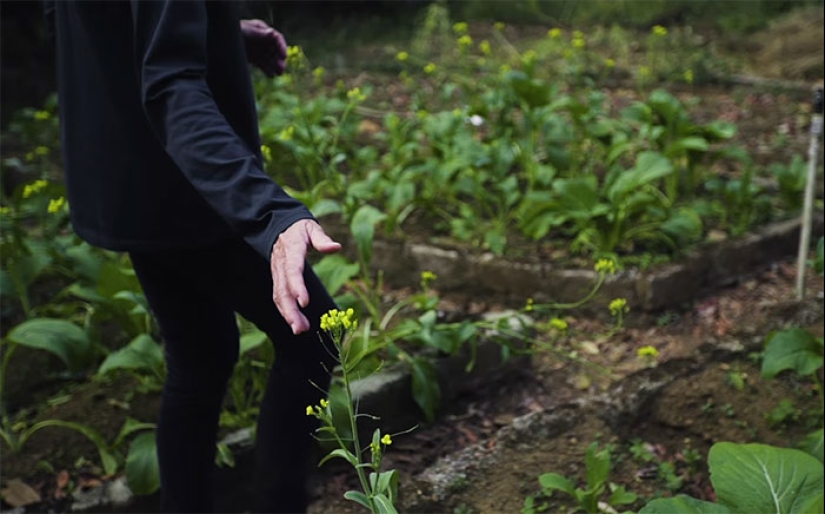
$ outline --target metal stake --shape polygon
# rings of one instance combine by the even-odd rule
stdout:
[[[797,300],[804,299],[805,288],[804,283],[808,256],[810,248],[812,219],[815,195],[816,174],[819,146],[819,139],[823,130],[823,87],[818,87],[815,92],[814,109],[810,131],[810,142],[808,156],[808,164],[806,188],[805,192],[797,267],[797,279],[796,288]]]

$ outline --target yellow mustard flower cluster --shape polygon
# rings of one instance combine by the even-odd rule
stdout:
[[[573,38],[571,43],[574,48],[580,49],[585,47],[586,43],[584,33],[580,31],[574,31]]]
[[[437,68],[435,64],[431,62],[426,65],[425,65],[423,69],[426,74],[431,74],[435,72]]]
[[[44,110],[37,110],[34,115],[34,119],[37,121],[45,121],[50,119],[52,114],[48,111]]]
[[[26,153],[25,158],[28,162],[34,161],[38,157],[44,157],[49,155],[50,151],[48,147],[40,145],[35,148],[35,149]]]
[[[605,67],[611,69],[616,67],[616,62],[614,59],[608,58],[609,59],[605,59],[604,63]]]
[[[295,130],[294,126],[290,125],[282,130],[279,134],[278,138],[283,141],[289,141],[293,139]]]
[[[60,197],[56,199],[51,199],[47,209],[48,213],[53,214],[57,213],[62,210],[65,205],[66,205],[66,201],[65,197]]]
[[[637,357],[640,359],[654,359],[658,357],[659,351],[655,347],[649,345],[641,347],[637,351]]]
[[[569,327],[568,322],[560,318],[552,318],[549,322],[549,326],[554,329],[558,331],[562,332],[566,331]]]
[[[268,163],[272,161],[272,153],[271,148],[267,145],[261,145],[261,152],[265,162]]]
[[[553,39],[558,39],[560,38],[562,34],[562,30],[559,28],[553,28],[548,30],[547,34],[548,38]]]
[[[11,212],[10,208],[7,206],[0,206],[0,215],[5,216],[10,214]]]
[[[668,31],[666,27],[659,25],[655,25],[657,26],[652,27],[651,32],[654,36],[661,37],[665,37],[668,33]]]
[[[535,308],[534,302],[534,298],[528,298],[526,302],[525,309],[526,312],[533,312]]]
[[[689,69],[683,73],[683,77],[686,83],[689,84],[693,84],[695,78],[693,70]]]
[[[627,300],[624,298],[616,298],[610,302],[609,307],[612,316],[618,316],[625,313],[629,312],[629,308],[627,305]]]
[[[352,101],[357,102],[361,102],[367,99],[365,94],[361,91],[359,87],[355,87],[347,92],[347,98]]]
[[[354,310],[350,308],[345,311],[341,311],[337,309],[333,309],[321,316],[320,325],[321,329],[328,332],[332,332],[344,329],[353,329],[357,328],[357,320],[354,319]]]
[[[500,32],[501,32],[504,30],[505,26],[506,25],[502,22],[495,22],[493,26],[495,31]]]
[[[42,180],[37,180],[32,183],[25,186],[23,190],[22,196],[25,200],[38,193],[44,189],[48,186],[48,181],[40,179]]]
[[[479,45],[479,49],[483,54],[487,56],[491,55],[492,51],[491,45],[489,41],[487,40],[483,40]]]
[[[310,405],[306,407],[306,416],[313,416],[317,417],[321,415],[324,409],[327,409],[329,406],[329,402],[325,399],[321,399],[318,406],[314,406]]]
[[[463,35],[468,33],[469,29],[468,24],[465,22],[457,22],[452,27],[454,32],[458,35]]]
[[[377,457],[380,459],[374,462],[376,465],[380,463],[381,445],[385,446],[383,447],[390,446],[393,442],[392,437],[388,434],[384,434],[380,439],[380,443],[370,443],[370,449],[374,459]]]
[[[437,275],[434,272],[427,270],[421,272],[420,281],[422,288],[427,288],[431,283],[437,279]]]
[[[599,259],[596,263],[594,267],[595,271],[599,273],[612,274],[616,274],[617,268],[615,261],[611,259]]]
[[[408,52],[404,51],[401,51],[396,54],[396,59],[401,62],[404,62],[408,60],[410,56]]]
[[[473,41],[472,37],[466,34],[458,38],[457,43],[461,51],[465,50],[473,46]]]
[[[319,66],[314,68],[312,73],[314,82],[317,85],[322,85],[323,81],[326,71],[324,67]]]
[[[299,66],[303,63],[304,57],[303,49],[299,46],[288,46],[287,51],[287,67],[295,67]]]

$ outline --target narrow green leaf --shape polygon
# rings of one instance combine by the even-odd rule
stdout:
[[[140,434],[135,438],[130,446],[126,462],[126,476],[129,487],[134,493],[139,495],[152,494],[160,488],[159,466],[158,464],[155,431]]]
[[[352,490],[348,491],[344,494],[344,498],[355,502],[359,504],[372,511],[372,507],[367,496],[363,492],[357,491]]]
[[[441,394],[437,376],[434,368],[432,364],[429,360],[421,358],[416,358],[411,361],[412,381],[412,390],[414,399],[425,415],[427,421],[432,422],[435,418],[437,409],[440,405],[440,398]]]
[[[70,371],[80,371],[90,364],[94,359],[95,351],[85,331],[81,328],[66,320],[46,318],[34,318],[14,327],[7,336],[8,340],[19,345],[47,351],[60,358]]]
[[[332,451],[328,454],[320,461],[318,465],[319,467],[325,463],[333,458],[342,458],[354,467],[358,465],[358,461],[356,457],[349,451],[342,448],[339,448]]]
[[[384,495],[379,493],[374,496],[373,499],[378,509],[378,514],[398,514],[396,509],[392,502]]]

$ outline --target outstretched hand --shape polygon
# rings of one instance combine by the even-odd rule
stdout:
[[[263,21],[257,20],[244,20],[240,22],[245,44],[246,52],[249,63],[258,67],[269,77],[282,74],[286,69],[287,45],[282,34]]]
[[[341,245],[330,238],[315,220],[304,219],[296,222],[280,234],[273,247],[270,261],[273,284],[273,300],[280,313],[296,335],[309,330],[310,323],[301,311],[310,301],[303,275],[306,260],[307,250],[311,247],[324,254],[336,253],[341,249]]]

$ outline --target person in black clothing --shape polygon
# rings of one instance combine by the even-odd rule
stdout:
[[[289,195],[264,173],[254,98],[247,57],[271,76],[283,71],[286,49],[282,36],[261,21],[240,22],[237,3],[226,1],[134,1],[126,2],[57,1],[47,4],[56,42],[61,133],[66,182],[74,229],[85,241],[111,250],[128,252],[163,337],[168,373],[162,396],[157,433],[161,481],[161,509],[166,512],[204,512],[212,510],[211,485],[219,412],[237,356],[239,337],[235,316],[238,312],[268,334],[276,349],[276,361],[268,383],[257,426],[257,509],[262,512],[305,512],[307,505],[305,483],[314,420],[304,415],[306,405],[317,403],[334,364],[334,351],[319,330],[320,316],[335,305],[305,260],[309,248],[325,253],[337,252],[341,246],[328,237],[307,208]]]

